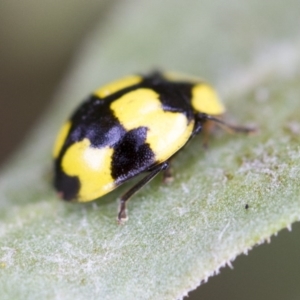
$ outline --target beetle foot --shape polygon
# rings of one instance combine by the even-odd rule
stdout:
[[[174,180],[172,169],[170,167],[166,169],[163,174],[163,183],[165,184],[169,184],[173,182]]]
[[[121,201],[118,215],[117,220],[119,225],[123,225],[128,219],[127,211],[125,203],[122,201]]]

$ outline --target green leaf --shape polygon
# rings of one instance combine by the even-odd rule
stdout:
[[[58,93],[55,104],[24,146],[2,172],[0,186],[0,289],[2,299],[81,299],[85,298],[118,299],[174,299],[181,298],[239,255],[266,240],[283,228],[289,227],[300,218],[299,184],[300,172],[300,115],[300,40],[298,35],[299,21],[296,0],[265,2],[257,1],[196,1],[180,2],[155,0],[119,2],[112,14],[94,30],[78,53],[76,61]],[[93,203],[71,204],[58,201],[50,182],[52,142],[59,127],[71,111],[91,90],[108,81],[136,71],[142,72],[156,67],[180,71],[204,77],[216,85],[228,108],[227,119],[234,123],[256,124],[260,132],[254,136],[229,135],[220,131],[210,138],[209,149],[203,150],[201,138],[197,137],[174,160],[175,181],[170,185],[162,185],[160,176],[156,178],[136,195],[129,203],[129,220],[123,227],[116,224],[117,198],[131,186],[131,182]]]

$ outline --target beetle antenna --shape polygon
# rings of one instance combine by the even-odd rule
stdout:
[[[220,119],[210,115],[204,114],[206,113],[197,114],[199,118],[202,122],[207,120],[215,122],[220,125],[226,127],[224,128],[234,133],[254,133],[258,130],[257,129],[252,127],[237,126],[229,124]]]

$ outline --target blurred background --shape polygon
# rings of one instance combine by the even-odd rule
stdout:
[[[0,1],[0,102],[0,118],[1,122],[0,131],[0,166],[5,163],[13,152],[22,142],[32,127],[37,125],[39,119],[50,105],[54,94],[72,61],[73,56],[85,36],[95,25],[96,21],[103,20],[115,9],[115,2],[92,0],[87,1],[75,0],[54,1],[50,0],[37,1],[33,0],[24,1]],[[221,274],[210,279],[208,283],[203,285],[191,294],[189,299],[300,299],[300,224],[295,224],[291,234],[286,229],[277,236],[272,238],[272,243],[260,246],[251,251],[248,256],[242,255],[233,264],[234,270],[227,268],[221,270]]]
[[[0,8],[0,101],[1,105],[0,114],[1,125],[0,130],[0,166],[22,142],[30,128],[37,123],[37,119],[50,104],[54,94],[66,70],[71,63],[74,52],[85,35],[109,8],[106,1],[90,0],[87,5],[85,1],[78,0],[66,1],[45,1],[27,0],[25,1],[0,1]]]

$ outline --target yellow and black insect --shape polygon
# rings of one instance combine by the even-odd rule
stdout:
[[[220,123],[234,131],[248,132],[252,129],[229,126],[216,117],[222,115],[225,110],[216,93],[212,87],[204,82],[177,77],[166,73],[154,72],[145,76],[137,75],[129,76],[104,86],[95,91],[73,114],[60,130],[53,151],[55,172],[54,185],[62,199],[69,200],[76,200],[80,202],[90,201],[103,196],[130,179],[142,173],[149,173],[121,197],[118,218],[120,222],[127,218],[126,209],[126,201],[136,192],[160,172],[164,170],[168,177],[169,160],[195,135],[199,133],[205,124],[209,121]]]

